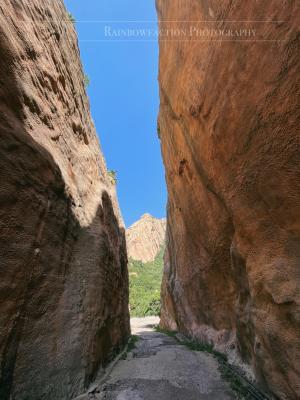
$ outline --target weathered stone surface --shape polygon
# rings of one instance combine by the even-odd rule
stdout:
[[[282,399],[298,399],[300,395],[300,307],[300,268],[300,138],[299,134],[300,116],[300,61],[299,5],[295,0],[279,4],[276,0],[251,2],[222,0],[200,1],[156,0],[161,27],[186,29],[192,22],[163,23],[162,21],[224,21],[210,23],[209,27],[231,28],[229,21],[262,21],[246,24],[257,29],[259,41],[249,42],[176,39],[160,40],[160,88],[161,104],[159,124],[169,195],[168,218],[168,248],[163,286],[163,307],[161,324],[165,327],[175,327],[187,334],[213,342],[220,348],[236,348],[243,361],[251,366],[259,382]],[[238,28],[246,23],[237,23]]]
[[[139,220],[126,230],[126,237],[128,256],[135,260],[143,261],[144,263],[153,261],[157,255],[159,251],[165,242],[166,230],[166,219],[158,219],[154,217],[149,214],[144,214]]]
[[[102,386],[95,390],[95,397],[89,397],[95,400],[200,400],[231,400],[236,399],[235,393],[230,389],[229,384],[222,379],[217,360],[211,355],[203,352],[193,351],[180,343],[174,338],[162,333],[155,332],[154,328],[158,318],[148,317],[144,318],[135,318],[131,320],[132,330],[138,338],[134,349],[129,352],[125,360],[120,360],[104,382]],[[89,400],[85,398],[75,400]]]
[[[90,114],[75,31],[61,0],[2,0],[0,6],[0,279],[0,399],[70,399],[83,392],[96,375],[102,363],[109,359],[115,350],[123,345],[129,334],[127,258],[125,243],[125,231],[118,207],[114,187],[110,182]]]

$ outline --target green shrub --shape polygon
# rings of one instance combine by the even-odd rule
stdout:
[[[90,79],[88,75],[86,74],[84,74],[84,85],[86,88],[89,87],[90,83]]]
[[[111,181],[111,184],[112,182],[115,186],[117,183],[117,171],[113,170],[108,170],[108,175]]]
[[[127,350],[128,352],[133,350],[136,346],[136,344],[139,340],[139,336],[135,335],[131,335],[131,336],[128,342],[128,346]]]
[[[69,12],[68,13],[68,17],[69,21],[73,23],[74,25],[76,22],[76,21],[73,15]]]
[[[162,248],[153,262],[145,263],[145,264],[140,261],[136,261],[131,259],[129,261],[129,275],[130,297],[129,301],[130,303],[131,316],[135,317],[156,316],[160,314],[160,290],[163,272],[163,260],[164,248]]]
[[[157,127],[157,132],[159,140],[161,139],[161,132],[159,124]]]

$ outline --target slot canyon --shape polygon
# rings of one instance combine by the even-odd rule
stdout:
[[[199,365],[216,367],[210,358],[193,357],[164,332],[211,346],[247,376],[267,396],[260,399],[296,400],[300,398],[300,56],[300,8],[297,0],[262,0],[245,2],[238,0],[155,0],[161,32],[185,32],[191,23],[195,37],[159,37],[159,84],[160,104],[158,130],[168,193],[167,220],[157,220],[148,214],[126,232],[117,197],[116,186],[108,170],[91,115],[76,30],[62,0],[0,0],[0,365],[0,400],[51,400],[96,399],[139,400],[143,399],[224,400],[235,398],[216,372],[209,377],[212,386],[199,398],[196,390],[168,384],[154,369],[150,391],[142,397],[127,386],[119,396],[115,385],[126,385],[122,361],[106,393],[97,391],[106,368],[120,353],[129,351],[132,338],[130,325],[128,259],[126,241],[130,242],[130,254],[145,262],[153,262],[162,245],[166,225],[166,237],[159,326],[151,339],[148,332],[150,326],[134,328],[143,340],[162,347],[168,356],[175,350],[184,360],[177,375],[191,374]],[[218,40],[196,36],[204,20],[215,31],[229,31],[235,21],[241,32],[254,32],[261,37],[255,41],[234,38]],[[147,350],[148,342],[127,361],[130,368],[159,352]],[[143,378],[134,380],[133,388],[145,385],[148,369]],[[164,388],[173,394],[168,397],[158,395]],[[141,236],[146,244],[140,248]]]

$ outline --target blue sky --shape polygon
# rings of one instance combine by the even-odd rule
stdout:
[[[116,40],[105,37],[105,27],[120,28],[151,27],[140,21],[152,21],[151,28],[156,26],[155,0],[65,0],[66,7],[76,19],[76,27],[78,34],[82,60],[85,71],[91,82],[88,90],[92,113],[108,167],[118,172],[118,197],[125,223],[128,227],[143,214],[147,212],[157,217],[165,217],[166,197],[165,179],[157,133],[157,117],[159,102],[157,76],[158,72],[158,45],[156,40]]]

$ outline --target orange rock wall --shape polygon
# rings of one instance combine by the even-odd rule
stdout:
[[[175,329],[202,340],[211,341],[220,349],[238,355],[242,362],[250,366],[261,386],[281,398],[295,400],[300,397],[300,306],[300,277],[299,273],[300,249],[300,107],[300,60],[299,5],[296,0],[280,3],[276,0],[251,2],[223,0],[156,0],[161,29],[188,29],[195,26],[229,29],[236,25],[240,30],[246,23],[229,21],[259,21],[248,25],[257,31],[254,41],[233,40],[227,41],[192,37],[180,38],[161,36],[159,77],[161,102],[159,120],[159,127],[169,195],[167,252],[162,294],[163,304],[161,322],[162,327]]]

